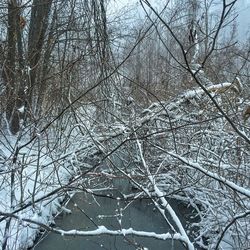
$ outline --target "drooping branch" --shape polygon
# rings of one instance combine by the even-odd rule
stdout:
[[[249,198],[250,198],[250,190],[249,190],[246,188],[240,186],[231,181],[227,180],[227,178],[223,177],[216,173],[214,173],[206,169],[205,169],[197,163],[187,159],[179,155],[172,152],[167,151],[161,147],[157,145],[155,145],[153,146],[173,157],[179,160],[183,163],[201,172],[206,175],[230,188],[234,191],[243,195]]]

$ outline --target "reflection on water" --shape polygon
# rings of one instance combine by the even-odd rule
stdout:
[[[162,218],[158,211],[155,210],[154,206],[150,204],[150,200],[145,199],[141,200],[136,200],[132,202],[125,202],[103,197],[93,197],[92,195],[81,192],[75,195],[69,203],[67,207],[72,210],[72,214],[59,216],[55,221],[57,226],[66,230],[74,229],[83,230],[93,230],[97,228],[96,225],[103,225],[110,229],[129,228],[131,227],[136,230],[160,233],[165,233],[170,231],[166,223]],[[69,237],[49,233],[41,242],[34,247],[35,250],[54,250],[58,249],[63,250],[86,250],[96,250],[100,249],[117,250],[144,249],[156,250],[167,249],[182,250],[186,249],[180,242],[168,240],[168,241],[157,240],[152,238],[131,236],[127,237],[119,236],[110,236],[106,235],[85,237],[76,236],[76,237],[71,236]],[[175,204],[175,207],[178,211],[178,204]],[[121,217],[121,225],[120,227],[119,220]],[[183,213],[188,212],[182,210]],[[122,212],[122,218],[120,215]],[[183,216],[181,219],[184,220]]]

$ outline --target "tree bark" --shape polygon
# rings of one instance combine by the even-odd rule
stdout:
[[[48,27],[48,20],[51,7],[52,3],[52,0],[33,0],[32,8],[31,13],[30,25],[28,41],[28,53],[29,75],[29,94],[28,105],[31,112],[33,106],[32,102],[34,91],[38,87],[38,76],[39,62],[41,58],[42,52],[43,47],[45,39],[45,35]]]
[[[21,63],[21,48],[22,44],[20,43],[21,39],[20,29],[18,29],[19,12],[19,8],[16,1],[14,0],[8,2],[8,37],[7,41],[8,47],[6,64],[5,62],[3,73],[3,77],[6,87],[6,117],[9,127],[9,129],[12,134],[16,134],[20,128],[20,113],[17,109],[21,107],[23,101],[21,94],[21,87],[19,84],[17,79],[16,60],[17,43],[19,40],[19,60]]]

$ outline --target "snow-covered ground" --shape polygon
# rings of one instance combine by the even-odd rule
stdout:
[[[1,164],[0,181],[0,212],[1,216],[0,229],[0,238],[1,246],[7,238],[7,249],[24,249],[33,244],[39,230],[39,226],[22,220],[22,218],[29,219],[47,225],[53,222],[53,217],[60,209],[61,203],[65,197],[64,193],[59,191],[53,194],[53,191],[67,184],[72,175],[76,174],[76,170],[74,166],[68,162],[60,163],[54,162],[53,154],[50,156],[44,145],[34,146],[30,149],[26,147],[21,150],[16,163],[13,163],[13,154],[3,144],[1,147],[1,156],[7,159]],[[15,147],[16,142],[16,138],[8,136],[4,139],[9,141],[10,147]],[[8,219],[4,217],[10,215],[10,226],[7,225]],[[14,182],[10,182],[12,174],[14,177]],[[22,139],[17,144],[22,145]]]

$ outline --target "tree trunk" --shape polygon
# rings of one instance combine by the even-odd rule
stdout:
[[[21,113],[18,110],[21,106],[23,102],[21,87],[18,82],[17,78],[16,61],[16,57],[17,43],[19,40],[19,61],[21,62],[21,50],[20,46],[22,46],[20,36],[21,38],[20,29],[18,28],[19,22],[19,8],[16,1],[14,0],[13,1],[9,1],[8,6],[8,36],[7,43],[8,45],[7,58],[6,62],[4,66],[3,74],[3,78],[6,85],[6,115],[7,121],[9,125],[9,129],[12,134],[16,134],[20,128],[20,117]]]
[[[31,15],[29,34],[28,41],[28,56],[29,70],[30,68],[29,75],[29,94],[28,92],[29,97],[28,102],[30,113],[32,110],[33,105],[32,100],[34,96],[34,91],[37,90],[38,80],[38,76],[39,62],[41,58],[42,52],[43,47],[45,39],[45,35],[48,27],[48,20],[51,7],[52,3],[52,0],[33,0]]]

